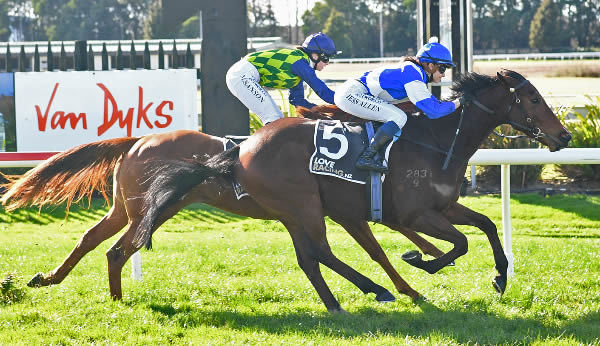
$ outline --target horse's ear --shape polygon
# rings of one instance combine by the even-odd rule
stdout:
[[[499,72],[497,72],[497,76],[498,80],[502,82],[504,85],[508,86],[508,84],[503,75]]]

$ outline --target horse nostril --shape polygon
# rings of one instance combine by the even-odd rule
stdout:
[[[572,138],[572,134],[567,131],[566,131],[562,133],[561,134],[560,136],[563,141],[567,142],[571,140]]]

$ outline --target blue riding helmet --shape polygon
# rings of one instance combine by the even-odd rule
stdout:
[[[452,57],[450,51],[440,43],[434,42],[432,43],[428,43],[421,48],[418,52],[416,56],[418,58],[422,61],[427,62],[433,63],[441,65],[446,65],[454,67],[456,66],[452,61]]]
[[[333,40],[324,33],[319,32],[309,35],[305,40],[302,45],[302,46],[307,53],[315,53],[320,55],[324,55],[330,57],[336,55],[337,53]]]

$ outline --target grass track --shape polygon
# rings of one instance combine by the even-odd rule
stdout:
[[[494,274],[491,250],[485,236],[473,227],[460,227],[469,239],[469,253],[458,260],[456,265],[432,276],[407,265],[400,258],[401,254],[415,247],[399,234],[378,225],[374,226],[375,234],[392,262],[407,282],[430,300],[415,306],[407,297],[398,295],[396,303],[380,304],[325,267],[322,272],[334,294],[351,316],[329,315],[312,287],[298,266],[288,234],[279,223],[246,219],[198,205],[188,208],[166,224],[154,236],[154,251],[142,251],[144,280],[138,283],[130,279],[130,265],[126,264],[123,275],[124,302],[112,302],[108,295],[105,252],[117,238],[110,239],[84,258],[62,284],[33,290],[24,285],[36,271],[48,272],[63,261],[84,231],[102,216],[104,210],[99,203],[89,210],[75,208],[65,222],[63,209],[40,213],[28,209],[8,216],[0,211],[0,279],[13,272],[18,281],[11,291],[24,295],[15,302],[7,303],[5,293],[0,294],[0,344],[69,344],[92,343],[158,344],[169,343],[222,344],[460,344],[471,343],[600,344],[600,197],[512,195],[513,234],[516,275],[510,279],[506,294],[500,299],[490,286]],[[345,262],[393,292],[393,286],[383,271],[340,227],[328,221],[328,237],[335,254]],[[462,198],[464,204],[489,216],[497,225],[501,224],[500,199],[492,196]],[[433,241],[447,251],[448,243]]]

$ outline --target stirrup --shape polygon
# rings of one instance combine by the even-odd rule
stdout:
[[[374,171],[382,173],[386,173],[389,169],[381,163],[376,162],[372,159],[367,159],[363,160],[359,159],[356,163],[356,165],[355,165],[358,169]]]

